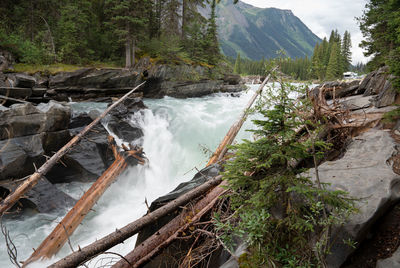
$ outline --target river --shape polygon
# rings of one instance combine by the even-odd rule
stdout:
[[[78,246],[82,247],[110,233],[145,214],[147,209],[144,200],[148,200],[149,204],[158,197],[163,195],[174,189],[179,183],[190,180],[196,172],[204,167],[213,151],[218,145],[230,127],[234,123],[257,88],[257,85],[250,85],[248,92],[243,92],[238,96],[222,93],[212,95],[200,98],[178,99],[167,97],[160,99],[144,99],[145,103],[149,108],[131,119],[141,126],[144,132],[143,143],[143,148],[150,165],[133,167],[126,171],[106,192],[70,238],[72,247],[76,250]],[[59,211],[58,214],[39,214],[21,217],[4,222],[17,249],[19,261],[26,260],[32,252],[51,231],[68,211]],[[58,185],[59,188],[75,198],[79,198],[91,184],[75,182],[67,184]],[[0,268],[14,267],[9,260],[5,245],[4,237],[0,236]],[[43,267],[70,253],[71,249],[68,242],[53,259],[45,262],[33,264],[28,267]],[[115,247],[109,251],[125,254],[133,249],[136,236]],[[119,258],[112,255],[107,255],[92,261],[88,267],[108,267],[107,262],[114,262]],[[250,138],[252,134],[244,130],[252,127],[252,120],[247,120],[237,137],[238,142],[244,138]],[[88,108],[81,104],[81,108]]]

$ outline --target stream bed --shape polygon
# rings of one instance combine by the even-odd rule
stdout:
[[[220,93],[200,98],[178,99],[167,97],[160,99],[144,99],[145,105],[149,108],[131,118],[144,130],[143,147],[145,154],[149,161],[148,166],[136,166],[129,169],[108,189],[70,238],[72,248],[76,250],[78,246],[82,247],[122,227],[145,214],[147,209],[145,203],[145,199],[150,203],[157,198],[171,191],[180,183],[190,180],[197,171],[203,168],[211,155],[232,125],[236,120],[259,85],[250,85],[248,91],[235,95]],[[32,248],[37,247],[63,217],[67,210],[51,214],[40,213],[6,220],[4,222],[17,249],[19,261],[26,260],[32,252]],[[74,182],[66,184],[58,184],[58,188],[77,199],[90,187],[91,183]],[[111,254],[91,261],[88,267],[106,267],[120,259]],[[53,259],[38,263],[32,264],[28,267],[43,267],[72,252],[71,248],[67,242],[62,249]],[[0,267],[14,267],[8,257],[3,235],[0,239]],[[134,248],[136,236],[109,250],[122,254],[126,254]],[[244,130],[252,127],[252,121],[248,119],[237,137],[237,141],[251,137],[251,133]],[[98,104],[94,107],[89,107],[84,103],[76,105],[76,108],[85,109],[96,108],[101,109],[106,107]]]

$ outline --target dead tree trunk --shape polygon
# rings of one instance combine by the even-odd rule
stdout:
[[[118,176],[120,174],[124,171],[127,166],[127,162],[123,155],[119,154],[117,151],[116,145],[112,137],[109,135],[109,141],[112,145],[115,158],[113,163],[97,180],[85,193],[52,232],[40,245],[33,253],[28,260],[24,261],[23,268],[30,263],[43,258],[50,258],[59,251],[81,222],[94,205],[99,199],[105,191]],[[127,155],[130,157],[136,152],[129,151]]]
[[[195,212],[200,211],[194,218],[200,218],[208,209],[207,205],[217,199],[224,191],[222,186],[226,185],[226,181],[221,183],[221,176],[207,182],[186,194],[170,202],[164,206],[117,231],[66,257],[52,265],[48,268],[60,268],[75,267],[81,264],[117,244],[122,242],[126,239],[135,234],[145,226],[174,210],[205,192],[212,189],[205,197],[195,204]],[[180,231],[187,226],[182,220],[188,215],[188,211],[184,210],[183,214],[176,217],[162,228],[155,234],[149,238],[140,245],[140,250],[135,249],[123,260],[116,265],[121,265],[128,264],[128,267],[136,267],[134,262],[143,263],[152,257],[162,248],[172,242]],[[227,150],[227,148],[233,141],[243,123],[247,117],[248,111],[272,75],[268,75],[247,105],[236,123],[231,128],[209,161],[207,165],[208,166],[222,159]],[[168,209],[168,213],[158,213],[161,209]],[[189,193],[193,193],[191,198],[186,198]],[[172,204],[179,201],[180,205],[177,206]],[[140,228],[132,227],[140,223]],[[184,197],[186,202],[181,202]],[[158,217],[153,216],[156,212]],[[120,233],[124,233],[123,237]],[[126,260],[130,261],[127,264]],[[151,219],[147,218],[151,216]]]
[[[125,95],[109,107],[98,117],[73,138],[56,153],[48,160],[33,174],[17,188],[14,192],[9,194],[3,201],[0,205],[0,217],[17,202],[21,197],[24,194],[35,186],[40,178],[48,172],[74,145],[95,125],[103,118],[115,107],[123,101],[131,94],[146,82],[143,82]]]
[[[240,130],[243,124],[247,118],[248,112],[254,102],[261,93],[265,85],[269,80],[271,76],[271,74],[269,74],[264,80],[262,84],[260,85],[258,89],[249,101],[239,118],[231,127],[226,135],[212,156],[209,161],[207,165],[208,166],[217,162],[221,160],[225,154],[227,150],[228,146],[232,144],[237,134]],[[275,68],[271,71],[275,71],[276,68]]]
[[[191,225],[199,220],[204,214],[210,210],[219,198],[226,190],[220,187],[225,182],[222,183],[209,192],[206,196],[196,203],[192,209],[186,208],[182,211],[183,212],[165,225],[162,228],[139,245],[131,252],[113,266],[111,268],[121,268],[138,267],[148,261],[160,251],[167,246],[180,235],[179,234],[187,229]]]
[[[133,250],[116,264],[112,268],[138,267],[148,261],[178,237],[179,233],[187,229],[190,225],[192,223],[201,218],[212,206],[216,201],[220,197],[224,191],[223,186],[227,185],[226,180],[208,193],[205,197],[195,204],[193,210],[196,214],[192,217],[191,210],[185,210],[171,221],[165,225],[157,232],[151,236]],[[236,136],[247,117],[249,110],[256,99],[261,93],[265,85],[268,81],[271,75],[268,75],[250,100],[236,123],[234,123],[206,166],[213,164],[222,159],[227,150],[227,146],[231,145]],[[191,217],[191,223],[187,223],[187,218]]]
[[[221,175],[210,180],[158,209],[152,212],[116,231],[71,254],[67,256],[50,266],[51,268],[70,267],[76,267],[88,260],[124,241],[139,232],[144,227],[150,224],[164,216],[176,210],[181,206],[196,198],[217,185],[221,182]]]

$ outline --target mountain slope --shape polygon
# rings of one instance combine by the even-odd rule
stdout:
[[[316,43],[321,41],[304,23],[289,10],[284,10],[273,8],[259,8],[240,2],[234,6],[231,0],[222,0],[217,7],[219,34],[221,49],[226,56],[235,57],[239,51],[241,56],[256,60],[263,58],[261,57],[271,58],[276,57],[276,52],[282,49],[286,51],[287,55],[292,58],[297,57],[311,56]],[[206,10],[202,10],[203,15],[210,14]]]

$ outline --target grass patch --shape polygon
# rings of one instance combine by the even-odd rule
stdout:
[[[66,64],[60,63],[47,65],[35,64],[28,64],[22,63],[14,64],[14,69],[8,71],[13,72],[24,72],[29,74],[33,74],[38,72],[43,73],[54,74],[60,72],[72,72],[84,68],[92,67],[93,68],[121,68],[121,66],[115,63],[110,63],[96,62],[91,64],[85,65],[76,65]]]

